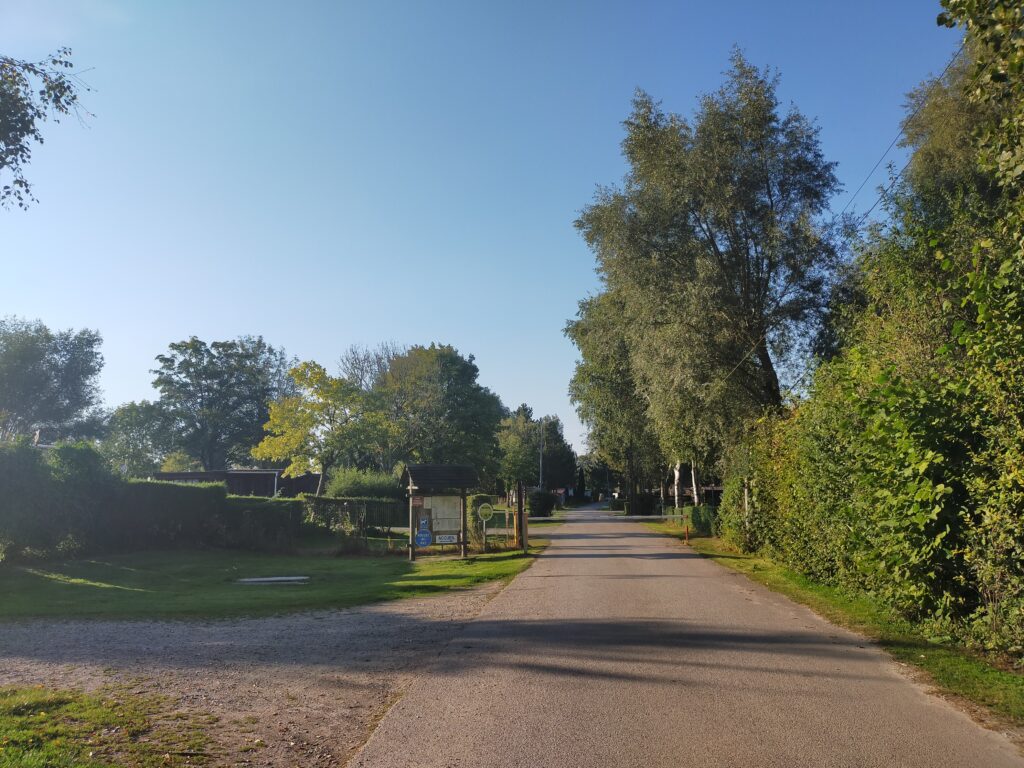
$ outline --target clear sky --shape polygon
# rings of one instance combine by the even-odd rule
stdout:
[[[734,43],[755,63],[781,69],[780,96],[820,122],[824,147],[848,190],[835,201],[840,209],[899,129],[904,92],[941,68],[958,45],[957,33],[935,26],[939,5],[931,0],[667,2],[456,1],[262,2],[250,0],[0,0],[0,53],[34,59],[67,44],[94,91],[83,98],[92,118],[49,126],[28,172],[40,202],[28,212],[0,211],[0,313],[41,319],[53,328],[90,327],[102,331],[106,364],[101,381],[108,405],[152,396],[150,368],[168,343],[195,335],[209,341],[256,333],[296,355],[332,366],[350,344],[446,342],[477,358],[482,380],[511,407],[525,401],[538,413],[557,413],[566,423],[567,437],[583,450],[583,431],[565,394],[576,353],[561,331],[580,299],[598,288],[593,259],[571,224],[598,184],[616,183],[625,171],[618,147],[633,90],[642,86],[672,111],[690,113],[699,94],[717,87]],[[853,205],[865,211],[886,174],[883,166]]]

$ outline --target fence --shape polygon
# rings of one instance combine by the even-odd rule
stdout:
[[[331,529],[341,531],[350,536],[366,538],[371,530],[388,531],[392,528],[408,528],[408,509],[406,504],[400,500],[365,498],[343,498],[303,495],[306,520]]]

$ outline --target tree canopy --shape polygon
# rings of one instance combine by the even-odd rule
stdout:
[[[52,331],[39,321],[29,321],[16,318],[0,318],[0,439],[7,440],[41,431],[44,440],[53,440],[76,433],[76,428],[87,416],[87,412],[99,403],[98,377],[103,365],[103,358],[100,352],[101,338],[98,332],[90,330]]]
[[[6,56],[0,56],[0,182],[0,206],[26,208],[34,199],[31,186],[25,176],[25,167],[31,160],[33,145],[45,142],[40,125],[49,119],[59,122],[60,118],[79,110],[79,93],[88,88],[74,75],[70,49],[62,48],[44,60],[35,62],[21,60]]]
[[[234,463],[244,465],[251,461],[251,449],[262,440],[264,423],[268,422],[270,403],[290,393],[289,361],[283,350],[269,345],[260,337],[242,337],[236,340],[207,343],[194,336],[188,340],[170,344],[168,353],[157,356],[158,368],[154,370],[154,385],[160,393],[158,404],[165,416],[176,448],[197,459],[205,470],[223,469]]]

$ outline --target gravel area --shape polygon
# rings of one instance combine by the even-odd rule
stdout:
[[[0,624],[0,685],[37,685],[92,691],[110,683],[129,684],[136,691],[163,694],[178,711],[217,718],[211,729],[213,764],[256,766],[343,766],[415,676],[432,665],[448,641],[503,587],[499,582],[432,597],[389,602],[355,608],[263,618],[199,621],[72,621],[34,620]]]

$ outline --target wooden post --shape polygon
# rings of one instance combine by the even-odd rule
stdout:
[[[413,508],[413,498],[414,488],[410,477],[410,482],[408,490],[409,496],[409,527],[408,550],[408,557],[409,561],[415,561],[416,557],[415,544],[415,535],[416,531]]]
[[[468,543],[467,536],[468,528],[467,500],[466,489],[462,488],[460,496],[461,506],[461,556],[464,560],[468,555]]]
[[[520,480],[517,487],[517,514],[520,544],[524,553],[528,553],[528,543],[527,520],[524,499],[524,489],[523,484]]]

